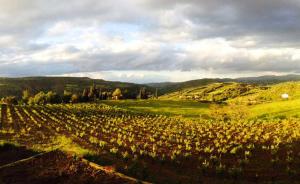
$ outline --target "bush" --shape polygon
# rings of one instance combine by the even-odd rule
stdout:
[[[52,104],[60,103],[61,102],[61,98],[60,97],[57,93],[50,91],[46,94],[46,102]]]
[[[122,95],[122,93],[120,89],[118,88],[116,89],[115,90],[112,95],[114,97],[112,98],[116,100],[121,99]]]
[[[76,103],[80,102],[80,96],[76,94],[73,94],[71,98],[71,103]]]
[[[0,100],[4,103],[11,105],[17,105],[18,103],[17,98],[14,96],[9,96],[4,98],[3,98]]]
[[[63,96],[63,102],[65,103],[69,103],[71,101],[72,93],[69,92],[65,90]]]
[[[30,96],[30,94],[29,90],[24,90],[22,94],[22,99],[23,103],[27,104],[29,100]]]
[[[36,94],[33,101],[34,101],[34,104],[41,105],[45,105],[47,102],[47,97],[45,93],[43,92],[38,92],[40,93]]]

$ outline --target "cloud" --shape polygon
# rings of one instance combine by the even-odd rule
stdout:
[[[115,1],[79,0],[64,1],[52,0],[47,1],[31,0],[24,1],[14,0],[9,1],[0,0],[0,76],[52,75],[60,75],[97,73],[97,77],[113,78],[109,76],[135,81],[146,80],[177,80],[171,77],[181,71],[181,76],[191,75],[183,78],[199,77],[193,73],[199,73],[216,76],[225,76],[234,73],[250,73],[254,75],[264,73],[300,73],[300,3],[296,0],[276,0],[270,1],[254,0],[250,1],[246,0],[235,1],[231,0],[220,1],[216,0],[207,1],[203,0],[163,0],[159,1],[145,0],[119,0]],[[120,77],[114,74],[108,75],[107,71],[120,71],[124,75]],[[141,72],[155,77],[140,76]],[[134,70],[139,75],[131,75]],[[98,73],[107,73],[102,76]],[[159,71],[159,75],[154,73]]]

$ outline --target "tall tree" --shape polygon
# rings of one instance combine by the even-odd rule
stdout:
[[[61,103],[61,101],[60,97],[57,93],[50,91],[46,94],[46,99],[47,103],[53,104],[57,103]]]
[[[45,105],[47,102],[47,98],[45,93],[41,91],[42,92],[37,93],[34,97],[34,104],[41,105]]]
[[[89,93],[88,89],[85,88],[83,91],[82,96],[82,100],[83,102],[87,102],[89,98]]]
[[[118,88],[116,88],[112,95],[113,98],[117,100],[118,100],[122,97],[122,93],[120,89]]]
[[[68,92],[69,91],[64,90],[63,98],[63,102],[65,103],[69,103],[71,99],[72,93]]]
[[[95,100],[95,98],[96,98],[98,94],[97,93],[97,89],[95,84],[93,84],[90,88],[88,96],[90,100]]]
[[[101,89],[100,87],[99,92],[98,98],[101,100],[103,100],[102,95],[102,87]]]
[[[143,86],[140,90],[138,97],[138,99],[147,99],[148,97],[146,90],[145,86],[144,88]]]
[[[22,95],[22,99],[25,104],[29,104],[28,103],[30,97],[30,93],[29,90],[25,89],[27,90],[24,90]]]
[[[77,103],[81,100],[80,99],[79,95],[75,94],[73,94],[71,98],[71,102],[73,103]]]

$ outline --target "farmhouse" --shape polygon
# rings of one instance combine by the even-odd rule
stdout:
[[[286,93],[285,93],[281,95],[281,98],[284,99],[288,99],[289,97],[290,96]]]

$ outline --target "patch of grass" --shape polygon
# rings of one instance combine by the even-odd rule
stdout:
[[[52,141],[52,143],[53,144],[44,146],[42,145],[34,145],[31,147],[35,150],[49,151],[58,149],[63,151],[66,152],[73,153],[80,156],[88,154],[92,153],[90,152],[92,151],[83,148],[77,144],[70,138],[67,137],[63,135],[55,137]]]
[[[19,147],[20,145],[18,143],[6,141],[4,140],[0,140],[0,148],[11,147]]]
[[[278,101],[269,103],[259,104],[254,106],[250,109],[250,113],[251,117],[282,117],[287,116],[285,117],[296,116],[300,116],[300,99],[296,99],[298,100],[294,100]]]
[[[210,104],[206,104],[193,101],[185,101],[163,100],[123,100],[115,101],[110,100],[106,101],[102,101],[102,103],[113,106],[117,106],[117,107],[132,111],[139,112],[158,114],[170,116],[174,116],[193,117],[199,117],[200,115],[207,114],[209,110],[208,108]]]
[[[187,100],[212,102],[218,102],[220,103],[225,101],[231,99],[249,94],[251,91],[255,90],[260,89],[260,87],[255,85],[244,84],[240,83],[229,82],[227,83],[215,83],[203,86],[195,86],[197,87],[188,88],[168,94],[161,96],[160,99],[169,100]]]
[[[180,116],[188,118],[193,118],[206,117],[210,115],[210,107],[211,105],[203,103],[192,101],[185,101],[163,100],[125,100],[113,101],[102,101],[102,103],[124,109],[137,112],[148,113],[165,115],[170,116]],[[295,117],[300,117],[300,99],[291,100],[291,99],[287,100],[276,101],[249,106],[244,106],[248,114],[250,119],[260,117],[268,118],[267,117],[273,118],[288,117],[294,116]]]

